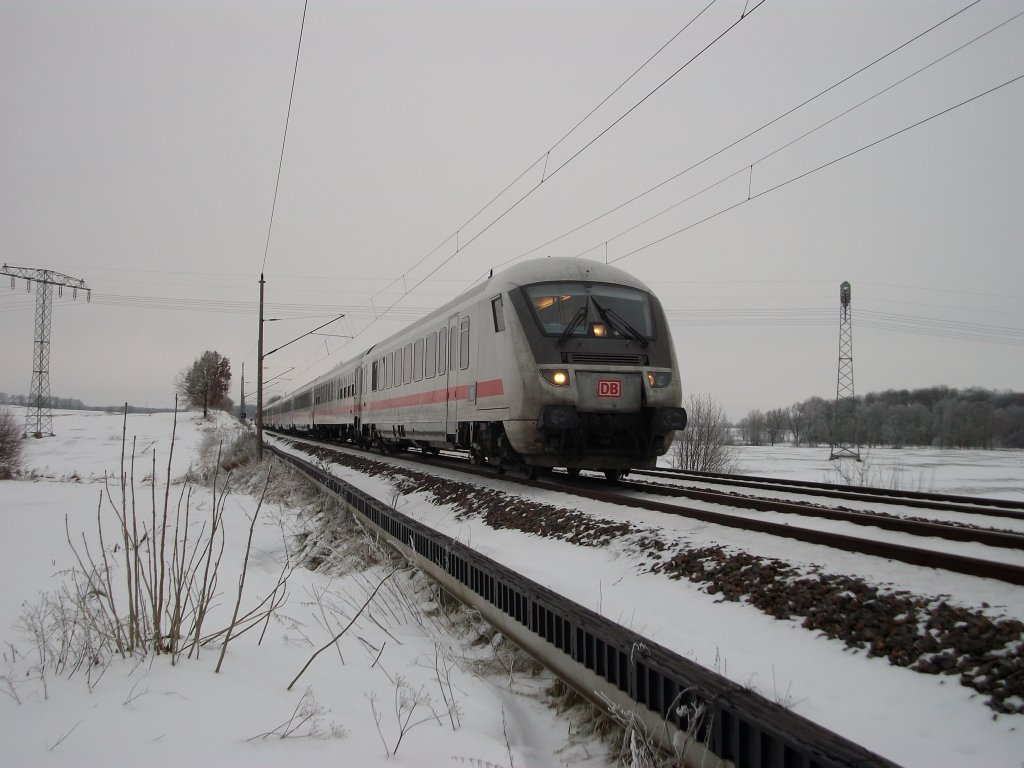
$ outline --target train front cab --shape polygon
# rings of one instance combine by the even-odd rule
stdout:
[[[527,377],[524,419],[507,421],[505,431],[514,448],[532,465],[619,471],[652,466],[670,447],[675,431],[686,427],[686,412],[681,406],[681,388],[672,341],[660,303],[651,293],[636,287],[612,283],[566,280],[529,284],[508,293],[536,366],[536,375]]]

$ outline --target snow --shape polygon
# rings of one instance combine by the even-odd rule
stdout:
[[[0,721],[9,765],[103,765],[140,759],[156,766],[198,761],[210,765],[277,765],[284,761],[342,758],[349,765],[609,765],[606,748],[570,731],[569,721],[557,719],[537,695],[514,695],[504,681],[475,675],[464,665],[453,666],[452,689],[462,713],[455,729],[444,714],[407,732],[396,755],[386,756],[398,736],[394,705],[399,678],[429,693],[436,709],[443,700],[434,662],[460,642],[433,622],[412,616],[404,601],[418,597],[397,583],[378,610],[317,659],[291,692],[285,688],[312,653],[345,624],[340,609],[325,630],[317,603],[358,608],[386,570],[342,575],[297,570],[289,582],[290,599],[260,646],[255,632],[231,642],[221,675],[213,673],[219,646],[171,668],[166,657],[113,664],[90,691],[84,677],[36,679],[11,678],[31,667],[33,643],[15,629],[23,610],[39,593],[55,589],[73,559],[65,537],[64,514],[74,535],[94,529],[104,471],[119,471],[121,416],[57,411],[53,425],[59,437],[29,442],[26,466],[50,477],[0,483],[0,512],[5,522],[0,575],[9,586],[0,596],[0,640],[4,648],[2,674],[18,694],[0,696]],[[398,508],[571,598],[905,766],[987,765],[1020,768],[1024,755],[1024,715],[993,715],[981,696],[951,677],[920,675],[802,629],[797,621],[776,621],[743,603],[723,602],[695,585],[640,571],[623,541],[604,547],[580,547],[515,531],[490,529],[476,518],[462,518],[418,493],[398,498]],[[804,565],[826,563],[829,571],[863,572],[865,559],[795,542],[581,500],[580,512],[658,530],[664,538],[697,546],[720,544]],[[1018,452],[967,451],[946,453],[902,450],[899,465],[917,479],[927,473],[928,490],[1013,497],[1024,485],[1024,457]],[[1024,618],[1024,589],[973,577],[950,575],[877,558],[870,573],[874,582],[927,595],[946,594],[967,607],[992,606],[989,614]],[[282,530],[294,525],[295,511],[277,504],[262,511],[245,590],[251,601],[274,588],[284,553]],[[781,447],[744,450],[739,461],[750,474],[826,480],[828,450]],[[138,436],[137,478],[149,473],[156,449],[157,478],[163,477],[171,416],[129,416],[128,434]],[[225,563],[239,564],[256,499],[242,493],[230,495],[225,519],[230,525]],[[206,426],[191,413],[179,421],[173,476],[180,477],[195,460]],[[315,738],[306,726],[291,738],[258,738],[288,721],[308,690],[317,707]],[[396,496],[391,481],[334,465],[335,473],[385,501]],[[564,498],[498,481],[489,484],[510,494],[564,505]],[[234,605],[235,574],[225,573],[221,581],[225,611]],[[539,687],[541,682],[521,675],[516,688]],[[209,504],[209,490],[196,489],[201,503]],[[381,716],[380,734],[373,718],[374,707]]]
[[[153,765],[273,766],[343,760],[346,765],[471,766],[609,765],[606,747],[577,733],[566,717],[554,715],[541,694],[551,678],[520,673],[513,680],[478,674],[465,657],[476,630],[418,616],[409,606],[425,599],[408,579],[392,580],[337,646],[320,655],[289,692],[286,688],[313,653],[343,628],[387,572],[384,568],[331,575],[299,569],[288,580],[289,599],[259,645],[256,631],[231,641],[220,675],[214,672],[221,646],[214,645],[172,667],[168,656],[116,661],[89,682],[85,674],[39,677],[34,641],[19,629],[26,609],[60,585],[75,561],[65,534],[65,514],[72,540],[93,536],[105,472],[115,475],[109,493],[118,502],[122,415],[92,412],[55,412],[54,437],[27,441],[26,467],[35,479],[0,482],[0,511],[6,531],[0,546],[0,577],[8,587],[0,593],[0,728],[6,765],[90,766],[144,764]],[[295,511],[273,503],[260,510],[242,603],[248,607],[274,589],[284,557],[284,536],[294,524]],[[218,609],[220,620],[233,609],[248,527],[258,500],[242,492],[229,495],[225,509],[226,545]],[[129,415],[127,441],[137,440],[136,480],[150,473],[155,452],[158,479],[165,475],[173,415]],[[212,432],[230,439],[233,426],[223,413],[207,425],[194,413],[179,418],[172,476],[179,479],[195,461],[203,436]],[[192,502],[197,513],[209,510],[210,490],[196,487]],[[404,737],[398,721],[410,711],[398,702],[420,698]],[[138,507],[148,515],[150,485],[139,483]],[[105,536],[109,547],[115,523],[104,510]],[[456,708],[449,715],[443,696],[453,698]],[[430,706],[440,716],[422,721]],[[171,488],[172,503],[183,486]]]
[[[900,490],[930,492],[1024,501],[1024,450],[974,450],[927,448],[861,448],[861,462],[845,459],[829,462],[829,446],[799,447],[780,445],[776,446],[737,446],[733,448],[741,473],[783,479],[822,482],[844,482],[842,475],[846,474],[857,484]]]

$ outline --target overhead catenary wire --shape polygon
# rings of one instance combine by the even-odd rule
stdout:
[[[793,182],[817,172],[837,163],[847,159],[883,142],[892,139],[901,134],[914,129],[934,119],[954,110],[962,107],[976,100],[984,97],[1021,79],[1024,75],[1011,79],[947,108],[905,127],[838,157],[837,157],[810,170],[786,180],[768,189],[763,190],[755,194],[749,194],[742,200],[697,221],[664,237],[651,242],[609,261],[610,264],[644,250],[692,228],[706,222],[740,206],[744,203],[759,198],[784,187]],[[975,42],[995,30],[1018,18],[1022,14],[1018,13],[970,41],[949,52],[927,66],[889,86],[880,93],[890,90],[906,80],[956,52]],[[878,59],[876,61],[883,59],[904,47],[928,32],[947,22],[977,3],[973,2],[922,33],[909,40]],[[732,177],[753,168],[754,163],[745,165],[742,169],[729,175]],[[446,263],[457,255],[454,253],[441,264],[436,267],[427,277],[431,276]],[[797,139],[789,142],[787,146],[813,132],[806,133]],[[393,310],[400,299],[384,312]],[[822,92],[823,93],[833,89],[838,83]],[[845,78],[842,82],[857,74],[857,72]],[[856,106],[845,111],[843,115],[856,108]],[[711,186],[715,186],[728,179],[724,179]],[[862,71],[868,67],[862,67],[858,72]],[[637,228],[632,226],[631,230]],[[866,103],[869,99],[860,104]],[[833,121],[838,118],[832,118]]]
[[[417,290],[419,286],[502,220],[541,187],[543,183],[570,164],[670,81],[678,75],[767,1],[762,0],[731,24],[698,52],[591,139],[580,149],[549,174],[546,170],[547,160],[551,152],[562,143],[619,90],[642,70],[662,51],[718,1],[712,0],[692,19],[667,42],[662,46],[583,118],[579,121],[514,180],[458,228],[387,287],[407,278],[413,270],[420,266],[446,243],[456,240],[456,249],[403,293],[397,300],[380,311],[379,319],[393,311],[406,295]],[[465,242],[460,242],[458,238],[461,231],[490,207],[541,162],[545,162],[545,171],[542,178]],[[376,320],[365,327],[360,333],[365,332]],[[376,298],[381,292],[370,298]]]
[[[758,134],[824,96],[951,21],[982,1],[973,0],[969,4],[901,43],[884,54],[864,65],[813,95],[689,166],[608,210],[561,234],[512,258],[494,265],[495,269],[515,262],[552,245],[588,227],[651,194]],[[748,164],[732,176],[748,170]],[[588,252],[600,246],[596,245],[582,253]]]
[[[609,263],[615,263],[668,240],[737,208],[781,189],[789,185],[848,159],[914,129],[987,96],[1024,79],[1023,73],[973,96],[851,151],[748,197],[743,198],[732,204],[694,222],[610,260]]]
[[[744,13],[734,22],[713,39],[681,66],[667,77],[574,154],[552,171],[548,178],[552,177],[573,161],[634,111],[728,34],[760,8],[768,0],[761,0],[754,7]]]
[[[836,311],[831,307],[802,307],[768,308],[761,307],[731,308],[716,307],[705,309],[666,309],[664,314],[672,327],[753,327],[780,326],[833,328]],[[1024,328],[1020,328],[897,313],[858,309],[856,327],[862,328],[1009,346],[1024,346]]]
[[[950,51],[934,59],[926,65],[903,77],[801,134],[744,166],[661,210],[626,229],[591,246],[578,253],[577,257],[603,246],[607,248],[608,244],[634,231],[664,215],[741,175],[749,173],[750,178],[747,189],[747,200],[753,199],[752,188],[753,171],[756,166],[881,96],[926,71],[941,62],[972,45],[1024,15],[1024,10],[1019,12]],[[698,167],[699,163],[692,166],[688,170]],[[681,174],[677,174],[672,180],[679,178]],[[639,196],[633,198],[630,202],[635,201]]]
[[[682,34],[718,0],[712,0],[698,14],[691,19],[649,57],[582,118],[578,121],[524,170],[482,206],[457,228],[398,277],[391,281],[387,286],[371,296],[370,301],[376,298],[389,288],[406,279],[412,272],[431,257],[447,243],[456,240],[456,255],[469,243],[459,245],[459,233],[467,227],[539,165],[543,162],[545,166],[540,181],[488,226],[492,226],[535,191],[545,179],[547,175],[547,162],[552,152],[585,123],[590,117],[645,68],[663,51]],[[418,287],[419,282],[413,289]]]
[[[304,0],[303,11],[294,65],[285,123],[282,139],[272,205],[269,222],[264,257],[260,273],[265,272],[268,257],[277,199],[279,190],[291,113],[302,43],[308,0]]]

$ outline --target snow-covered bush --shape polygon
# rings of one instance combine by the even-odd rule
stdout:
[[[0,479],[8,479],[14,476],[20,469],[22,457],[22,435],[12,414],[6,410],[1,410],[0,415]]]

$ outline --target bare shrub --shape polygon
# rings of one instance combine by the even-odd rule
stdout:
[[[307,738],[313,739],[344,738],[349,734],[344,727],[336,723],[325,724],[324,719],[330,712],[316,701],[312,688],[309,686],[287,720],[272,729],[251,738],[247,741],[264,740],[271,738],[284,739]]]
[[[728,419],[722,407],[708,394],[690,395],[686,405],[688,420],[686,429],[676,433],[676,438],[671,451],[671,460],[674,467],[685,470],[724,473],[735,473],[739,469],[731,446],[730,427]]]
[[[0,479],[9,479],[17,475],[21,468],[22,458],[23,436],[12,414],[6,410],[1,410],[0,415]]]
[[[224,510],[230,487],[230,474],[220,471],[220,455],[210,473],[212,500],[206,513],[196,514],[193,488],[184,484],[172,504],[171,477],[174,431],[167,462],[165,491],[161,500],[154,487],[136,495],[135,444],[127,442],[127,410],[122,435],[121,477],[106,479],[96,512],[96,537],[92,541],[83,533],[77,542],[66,523],[67,539],[77,562],[58,591],[42,596],[36,604],[26,606],[20,627],[35,641],[39,664],[32,670],[45,686],[46,674],[72,676],[81,671],[91,688],[116,657],[141,659],[151,655],[168,654],[174,664],[185,654],[198,655],[200,648],[217,641],[226,649],[228,641],[265,622],[287,598],[286,583],[293,567],[286,559],[275,590],[244,612],[241,605],[248,551],[242,569],[234,612],[227,626],[211,630],[206,624],[219,597],[218,582],[225,545]],[[117,521],[113,544],[103,526],[104,509],[115,514]],[[156,456],[154,451],[149,477],[157,477]],[[262,495],[253,517],[253,526],[264,502]],[[269,470],[263,484],[264,494],[270,478]],[[142,499],[149,499],[148,511]]]
[[[870,451],[865,451],[863,458],[854,461],[847,458],[841,458],[832,462],[832,467],[825,477],[825,481],[832,484],[856,487],[871,487],[889,490],[926,492],[933,489],[924,473],[914,474],[897,459],[882,463],[876,463]]]

